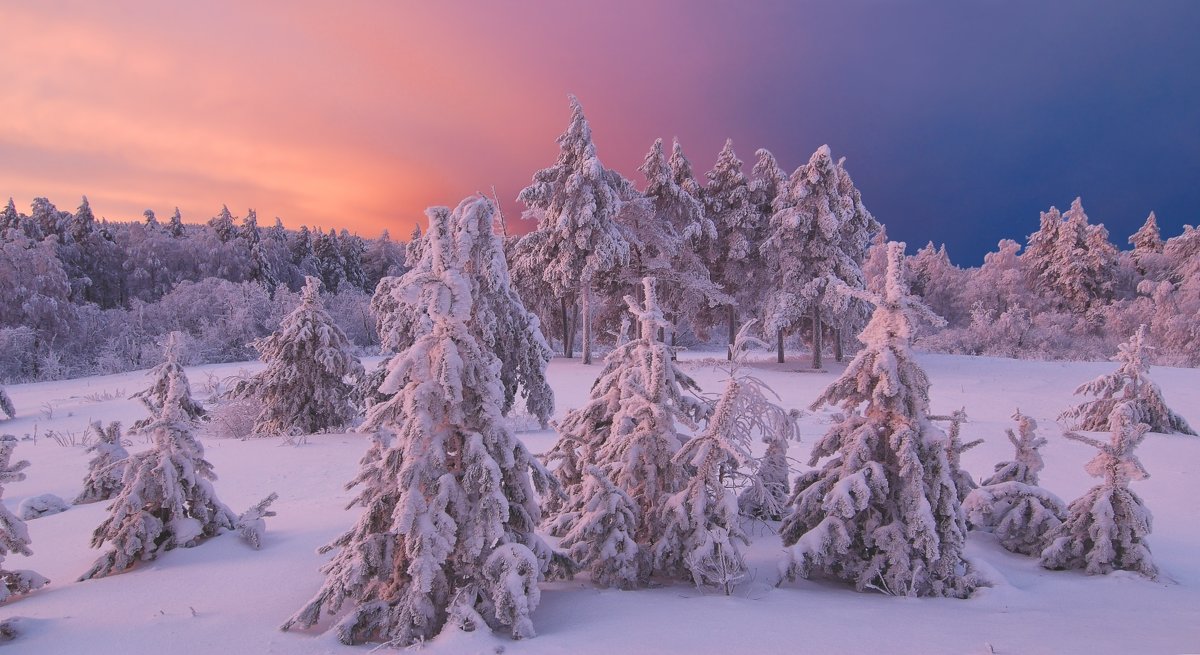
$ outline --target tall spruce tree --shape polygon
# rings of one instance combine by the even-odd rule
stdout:
[[[530,210],[526,215],[536,217],[538,224],[537,231],[523,238],[517,255],[532,262],[529,268],[541,269],[543,280],[559,298],[565,357],[573,356],[571,335],[566,332],[568,309],[578,301],[581,305],[583,329],[582,355],[585,364],[591,362],[591,331],[592,297],[598,277],[626,264],[629,258],[629,245],[616,220],[623,204],[639,195],[631,183],[615,171],[604,168],[597,156],[590,127],[576,98],[570,95],[572,115],[568,129],[557,139],[561,152],[554,166],[535,172],[532,184],[521,191],[518,197]]]
[[[338,551],[323,569],[327,580],[311,601],[282,626],[312,626],[323,611],[336,614],[347,601],[352,610],[333,628],[344,644],[375,640],[402,647],[434,636],[449,624],[504,627],[516,638],[534,636],[529,614],[539,601],[538,583],[556,556],[534,531],[540,517],[532,482],[547,482],[543,468],[499,420],[503,397],[499,375],[500,363],[468,328],[473,302],[465,258],[478,234],[468,229],[446,233],[433,229],[425,236],[430,266],[410,271],[398,282],[408,295],[420,298],[422,331],[410,347],[393,357],[381,391],[395,395],[372,408],[362,428],[377,435],[353,483],[361,488],[355,502],[365,508],[355,526],[323,549]]]
[[[929,380],[913,356],[910,343],[915,322],[921,318],[937,323],[940,319],[909,294],[904,272],[904,243],[891,243],[888,252],[888,272],[884,292],[879,297],[857,289],[850,292],[877,305],[870,321],[859,337],[864,346],[844,372],[812,406],[837,406],[845,413],[813,448],[810,466],[830,457],[822,468],[802,474],[795,482],[792,513],[783,522],[780,532],[787,550],[786,575],[807,577],[816,572],[853,582],[859,590],[870,588],[894,595],[967,597],[978,584],[970,566],[963,557],[966,529],[945,436],[929,419]]]

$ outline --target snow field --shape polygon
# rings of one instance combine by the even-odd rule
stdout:
[[[1137,450],[1151,477],[1132,485],[1155,517],[1150,543],[1161,578],[1152,581],[1124,571],[1101,577],[1041,569],[1035,559],[1007,553],[987,534],[971,532],[966,554],[990,584],[968,600],[893,598],[822,580],[802,580],[776,588],[783,549],[769,524],[747,523],[754,542],[745,552],[752,574],[728,597],[680,583],[637,591],[598,590],[585,579],[542,584],[542,600],[533,617],[538,638],[518,642],[486,632],[445,634],[424,647],[431,653],[612,653],[737,653],[795,651],[830,653],[1175,653],[1200,651],[1200,525],[1200,438],[1152,434]],[[318,629],[280,633],[276,627],[306,602],[323,581],[316,549],[350,527],[359,510],[343,508],[353,495],[342,487],[352,478],[369,441],[358,434],[315,435],[302,447],[281,446],[278,439],[240,441],[204,438],[205,454],[217,472],[216,494],[237,513],[274,491],[280,493],[260,552],[230,533],[192,549],[176,549],[127,573],[82,583],[73,582],[100,553],[87,547],[91,532],[104,519],[106,502],[73,507],[67,512],[28,521],[34,556],[9,556],[5,568],[34,570],[51,579],[51,585],[0,607],[0,619],[19,616],[24,634],[6,647],[9,653],[279,653],[298,654],[369,652],[373,646],[345,647]],[[1059,363],[938,355],[919,355],[932,381],[933,410],[940,415],[964,406],[969,416],[961,438],[985,442],[963,454],[963,465],[978,481],[1012,453],[1004,431],[1015,408],[1035,418],[1044,437],[1042,486],[1069,502],[1096,483],[1082,468],[1095,451],[1061,437],[1054,417],[1078,400],[1070,392],[1081,383],[1113,369],[1113,363]],[[91,420],[119,420],[127,426],[145,413],[141,405],[125,398],[148,383],[143,371],[109,376],[7,387],[19,417],[0,423],[0,433],[40,435],[37,441],[20,441],[13,458],[32,460],[27,479],[6,488],[3,501],[14,511],[24,499],[50,492],[69,500],[77,494],[89,460],[82,446],[60,446],[46,431],[82,433]],[[799,356],[780,366],[761,357],[751,370],[775,389],[784,408],[805,408],[841,370],[827,362],[827,372],[809,373]],[[1200,424],[1200,370],[1155,367],[1152,374],[1171,406],[1193,424]],[[556,419],[583,402],[599,368],[556,358],[547,372],[556,394]],[[685,352],[683,366],[709,394],[720,393],[724,377],[709,354]],[[829,427],[826,412],[801,418],[802,443],[792,447],[793,471],[805,470],[810,445]],[[194,395],[205,399],[206,372],[221,376],[258,368],[256,363],[189,367]],[[532,452],[544,452],[556,439],[549,430],[519,433]],[[133,436],[131,453],[146,447],[141,436]]]

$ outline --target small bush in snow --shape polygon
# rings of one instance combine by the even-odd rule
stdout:
[[[128,454],[121,442],[120,422],[111,422],[107,428],[102,427],[100,421],[94,421],[89,429],[94,436],[92,443],[86,451],[95,455],[89,462],[89,468],[83,482],[83,489],[73,502],[75,504],[85,504],[109,499],[120,489],[124,470],[124,464]]]
[[[235,523],[235,527],[243,538],[257,550],[261,548],[262,540],[266,530],[265,518],[275,516],[277,512],[271,511],[267,508],[278,498],[278,494],[273,492],[258,503],[252,506],[240,515]]]
[[[69,505],[63,499],[56,495],[47,493],[27,498],[20,503],[18,513],[21,518],[26,521],[63,512],[69,509]]]
[[[4,389],[0,386],[0,414],[3,414],[9,418],[15,418],[16,414],[16,411],[12,401]]]
[[[1038,555],[1046,545],[1046,536],[1060,526],[1066,515],[1065,505],[1058,497],[1038,486],[1038,473],[1044,466],[1038,449],[1047,442],[1036,434],[1036,422],[1018,411],[1013,417],[1018,423],[1019,435],[1008,428],[1007,436],[1016,449],[1016,459],[996,464],[995,473],[969,494],[963,503],[968,521],[973,528],[991,531],[1001,546],[1013,552],[1028,555]]]
[[[27,526],[21,519],[14,515],[0,501],[0,566],[9,554],[14,553],[28,556],[32,554]],[[28,593],[45,585],[50,581],[33,571],[25,570],[10,571],[0,567],[0,604],[10,599],[14,596]],[[25,459],[11,464],[11,458],[16,445],[16,440],[6,435],[0,442],[0,497],[2,497],[4,485],[24,480],[26,476],[23,470],[30,465]]]
[[[1157,574],[1146,539],[1151,531],[1151,514],[1138,495],[1128,487],[1130,481],[1147,479],[1149,475],[1133,451],[1144,438],[1150,426],[1139,422],[1142,413],[1132,401],[1117,404],[1110,416],[1111,437],[1109,444],[1071,432],[1064,433],[1067,438],[1087,444],[1097,449],[1098,453],[1086,466],[1087,473],[1104,481],[1070,504],[1066,521],[1048,535],[1046,548],[1041,552],[1041,564],[1050,569],[1083,569],[1089,574],[1103,574],[1117,569],[1135,571],[1152,578]]]

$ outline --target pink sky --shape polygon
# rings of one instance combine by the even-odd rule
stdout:
[[[63,209],[73,209],[85,193],[97,214],[116,220],[138,218],[146,207],[164,216],[178,204],[188,222],[204,222],[226,202],[237,216],[253,206],[264,223],[279,215],[287,225],[344,226],[370,236],[385,227],[404,237],[427,205],[455,203],[466,194],[495,187],[510,213],[518,209],[512,199],[536,169],[551,164],[556,154],[554,139],[567,124],[567,92],[578,93],[596,128],[602,158],[612,157],[630,175],[654,136],[655,116],[665,120],[671,106],[638,106],[639,98],[673,97],[673,108],[705,101],[695,78],[707,54],[699,50],[674,53],[687,65],[662,60],[636,70],[611,65],[613,35],[629,39],[628,48],[651,43],[670,15],[667,5],[639,14],[638,28],[629,28],[632,8],[596,12],[549,9],[520,12],[502,25],[500,13],[475,6],[416,3],[352,3],[338,12],[289,3],[271,7],[257,3],[163,3],[143,5],[81,2],[1,6],[0,99],[6,118],[0,122],[0,190],[26,209],[34,196],[47,196]],[[715,135],[704,143],[703,167],[720,146]],[[635,130],[622,129],[613,119],[622,115],[639,122]],[[691,121],[684,116],[674,129],[686,129]]]

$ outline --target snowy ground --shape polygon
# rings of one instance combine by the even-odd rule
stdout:
[[[825,582],[799,581],[777,587],[780,544],[768,524],[752,526],[754,576],[729,597],[683,585],[626,592],[594,589],[585,579],[546,584],[534,620],[540,636],[522,643],[484,633],[444,635],[424,648],[431,653],[907,653],[1197,653],[1200,645],[1200,437],[1151,435],[1138,452],[1153,477],[1134,485],[1155,516],[1151,547],[1163,575],[1153,582],[1125,572],[1101,577],[1042,570],[1033,559],[1007,553],[986,534],[971,533],[967,554],[992,584],[968,600],[895,598]],[[240,441],[205,438],[206,453],[219,475],[218,496],[238,513],[273,490],[280,494],[261,552],[228,534],[193,549],[175,551],[125,574],[83,583],[73,582],[99,554],[89,548],[90,532],[103,520],[105,503],[75,507],[64,513],[29,521],[34,556],[9,556],[4,568],[30,568],[52,579],[50,586],[0,608],[0,618],[20,616],[23,633],[5,652],[38,654],[333,653],[369,652],[372,646],[349,648],[316,631],[281,633],[276,627],[307,600],[322,581],[316,549],[351,525],[356,510],[343,510],[351,495],[344,488],[367,445],[363,435],[317,435],[302,447],[281,446],[277,440]],[[1049,363],[935,355],[923,356],[933,384],[933,408],[941,413],[965,406],[971,421],[964,429],[964,440],[984,438],[985,444],[964,454],[964,465],[977,479],[1012,452],[1003,432],[1015,407],[1036,418],[1049,441],[1042,484],[1068,502],[1093,484],[1082,468],[1093,450],[1057,436],[1054,417],[1070,403],[1076,385],[1114,367],[1108,363]],[[63,446],[45,436],[49,430],[81,434],[90,419],[120,420],[127,425],[143,414],[139,404],[124,398],[146,384],[141,372],[60,382],[9,386],[20,416],[0,424],[0,433],[40,435],[37,441],[21,441],[14,457],[33,461],[26,480],[6,488],[4,500],[13,511],[27,497],[51,492],[69,500],[78,492],[88,458],[82,447]],[[782,395],[784,407],[805,407],[838,372],[836,364],[824,373],[797,372],[804,365],[762,363],[757,373]],[[1194,425],[1200,425],[1200,370],[1157,368],[1153,372],[1171,405]],[[549,369],[561,414],[582,402],[599,368],[557,359]],[[683,365],[710,392],[719,392],[723,375],[712,360],[693,354]],[[799,469],[828,418],[818,413],[802,419],[803,442],[792,450]],[[200,398],[208,374],[225,375],[254,364],[190,367],[193,388]],[[544,451],[554,441],[552,432],[522,432],[533,451]]]

